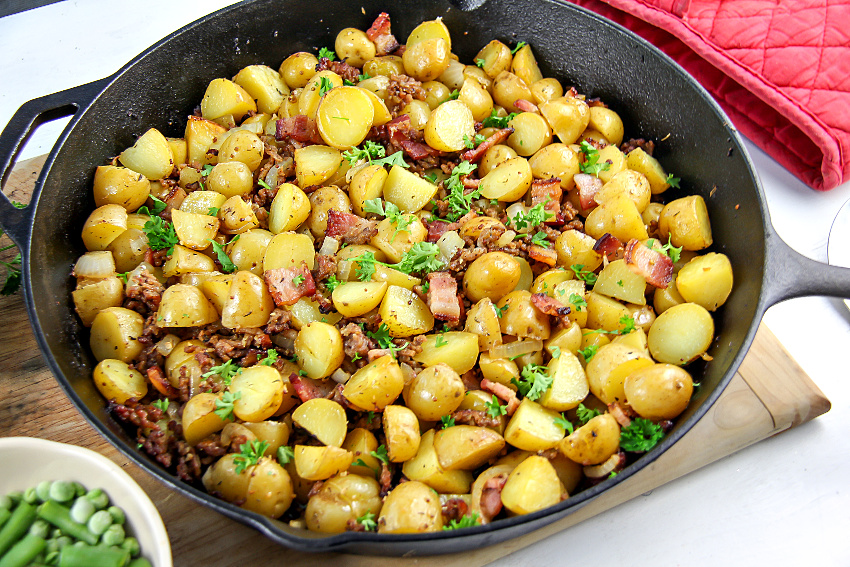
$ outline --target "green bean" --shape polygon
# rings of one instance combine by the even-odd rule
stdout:
[[[109,499],[103,490],[99,489],[95,489],[88,492],[85,496],[88,499],[93,503],[96,509],[100,510],[106,508],[109,504]]]
[[[7,495],[0,495],[0,509],[10,509],[13,507],[14,503],[11,498]]]
[[[113,524],[108,527],[101,537],[101,544],[112,546],[120,546],[125,538],[125,533],[123,527],[118,524]]]
[[[43,562],[44,564],[52,566],[57,564],[59,555],[59,549],[50,551],[45,554]],[[29,567],[33,567],[32,565]]]
[[[38,506],[38,516],[64,531],[67,534],[91,545],[97,543],[98,536],[91,532],[85,525],[77,523],[71,518],[69,509],[61,504],[49,500]]]
[[[80,483],[76,481],[75,480],[72,484],[75,490],[75,496],[79,498],[83,496],[87,493],[87,489]]]
[[[74,498],[75,494],[75,488],[72,483],[64,481],[56,481],[51,484],[49,490],[49,499],[62,503],[68,502]]]
[[[12,513],[9,508],[0,508],[0,529],[5,524],[7,520],[11,517]]]
[[[34,504],[39,501],[36,489],[31,487],[25,490],[23,494],[23,501],[30,504]]]
[[[126,519],[124,511],[120,507],[114,506],[110,506],[106,509],[110,514],[112,518],[112,522],[115,524],[124,524]]]
[[[23,498],[23,493],[20,491],[14,491],[6,494],[6,495],[11,501],[13,506],[17,505]]]
[[[140,546],[138,541],[135,537],[129,536],[130,537],[125,537],[124,541],[120,545],[120,547],[130,552],[132,557],[138,557],[140,553]]]
[[[139,557],[133,560],[129,563],[127,567],[152,567],[151,563],[147,559]]]
[[[50,527],[48,523],[42,520],[36,520],[29,529],[29,534],[34,535],[46,540],[49,537]]]
[[[35,492],[37,497],[39,501],[44,501],[48,500],[50,496],[50,492],[52,484],[50,481],[41,481],[35,488]]]
[[[54,539],[57,545],[57,549],[61,550],[64,547],[73,543],[73,539],[68,536],[63,535]]]
[[[99,510],[93,514],[86,524],[87,528],[93,533],[99,536],[103,534],[112,524],[112,516],[105,510]]]
[[[94,504],[88,499],[84,498],[78,498],[73,504],[70,509],[70,514],[72,519],[77,522],[83,524],[87,523],[88,521],[95,512]]]
[[[129,552],[121,549],[114,549],[108,547],[83,545],[83,546],[65,546],[60,553],[58,567],[89,567],[93,566],[104,567],[124,567],[128,562],[130,558]]]
[[[37,535],[27,534],[4,554],[0,560],[0,567],[24,567],[39,555],[45,546],[45,540]]]
[[[27,531],[36,519],[36,508],[29,503],[22,501],[16,508],[9,519],[0,531],[0,557],[10,549],[14,543],[20,539]]]

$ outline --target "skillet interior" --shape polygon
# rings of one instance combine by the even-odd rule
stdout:
[[[39,342],[62,387],[87,418],[128,456],[193,499],[199,500],[240,521],[248,521],[281,543],[313,551],[336,549],[373,553],[445,553],[486,545],[525,533],[566,515],[600,491],[627,478],[677,440],[701,416],[727,383],[753,337],[761,316],[761,289],[765,256],[765,209],[745,149],[722,113],[692,79],[648,44],[582,9],[552,1],[489,0],[467,13],[446,2],[408,1],[324,2],[260,0],[228,8],[171,35],[122,69],[103,92],[69,127],[47,173],[33,224],[29,265],[29,309]],[[403,41],[416,24],[441,15],[452,33],[454,51],[462,61],[471,61],[479,48],[495,37],[512,45],[521,39],[532,44],[543,73],[609,104],[625,121],[627,138],[640,136],[660,142],[656,154],[667,170],[678,175],[685,190],[702,194],[708,205],[716,242],[711,249],[729,255],[735,270],[735,289],[727,304],[715,316],[718,337],[709,352],[715,360],[703,368],[690,368],[702,386],[662,446],[620,475],[549,510],[458,533],[392,537],[375,534],[344,534],[328,537],[295,530],[242,511],[175,480],[147,457],[135,452],[135,443],[106,413],[103,400],[93,386],[90,374],[96,363],[88,348],[88,333],[80,324],[72,308],[70,268],[84,251],[80,236],[83,222],[95,205],[90,190],[95,166],[104,163],[130,145],[147,129],[155,126],[168,136],[182,137],[186,118],[200,101],[209,79],[232,76],[245,65],[262,62],[276,68],[289,53],[332,45],[337,31],[345,27],[367,28],[380,11],[391,13],[394,35]]]

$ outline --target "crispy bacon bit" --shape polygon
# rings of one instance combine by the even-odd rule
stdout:
[[[565,305],[556,299],[544,293],[537,293],[532,294],[531,301],[535,308],[545,314],[557,317],[565,317],[571,312],[571,308]]]
[[[500,129],[491,135],[475,148],[464,151],[461,155],[459,159],[475,163],[480,160],[486,152],[488,150],[495,145],[502,143],[505,140],[514,132],[514,128],[503,128],[505,129]]]
[[[382,12],[366,32],[367,37],[376,45],[376,55],[380,56],[389,54],[396,50],[399,46],[398,42],[391,32],[391,24],[389,14]]]
[[[337,382],[330,380],[315,380],[292,372],[289,378],[297,396],[303,402],[318,398],[326,398],[332,394]]]
[[[313,295],[317,291],[312,275],[305,265],[299,268],[278,268],[265,271],[264,277],[275,304],[280,307],[295,304],[301,297]]]
[[[277,141],[282,141],[288,138],[298,142],[323,143],[315,121],[303,115],[298,115],[293,117],[285,118],[277,120],[275,137]]]
[[[484,411],[469,409],[460,409],[452,413],[451,416],[455,421],[456,424],[468,424],[477,426],[492,427],[496,427],[500,425],[501,421],[500,419],[492,417]]]
[[[623,428],[628,427],[631,423],[631,418],[638,416],[629,406],[624,406],[618,402],[614,402],[608,405],[609,412]]]
[[[403,114],[386,123],[383,128],[385,129],[388,140],[395,144],[399,144],[403,140],[408,140],[416,137],[409,115]]]
[[[445,522],[447,523],[453,520],[459,520],[468,513],[469,508],[466,502],[461,498],[449,498],[442,507],[442,512]]]
[[[335,256],[331,255],[318,254],[315,256],[316,266],[316,270],[314,270],[314,277],[315,281],[326,281],[330,276],[336,272],[337,264]]]
[[[557,218],[561,210],[561,200],[563,193],[559,178],[548,178],[550,179],[538,180],[533,181],[532,185],[529,192],[531,197],[532,205],[544,204],[544,210],[557,216],[549,220],[546,224],[563,224],[563,219]]]
[[[648,141],[643,138],[636,139],[629,139],[628,141],[624,141],[620,146],[621,151],[626,155],[635,149],[640,148],[650,156],[652,156],[655,148],[655,143],[651,140]]]
[[[334,210],[328,210],[326,236],[331,237],[349,244],[364,244],[369,242],[377,233],[377,222],[359,217],[358,215]]]
[[[633,238],[627,244],[625,248],[625,262],[631,271],[641,276],[652,285],[659,288],[666,288],[672,280],[674,266],[672,260],[666,255],[650,248]]]
[[[485,378],[481,382],[481,387],[482,389],[490,392],[507,403],[507,415],[510,416],[514,413],[519,406],[519,402],[515,391],[504,385],[499,383],[493,382]]]
[[[428,274],[429,288],[427,295],[428,305],[435,318],[444,321],[455,322],[459,320],[461,307],[458,297],[457,286],[457,281],[447,272],[436,272]]]
[[[363,329],[358,325],[354,323],[349,323],[339,331],[344,338],[344,351],[346,355],[352,358],[356,356],[363,358],[367,357],[368,352],[376,347],[376,343],[364,333]]]
[[[514,105],[519,111],[526,112],[539,113],[539,109],[536,105],[529,101],[524,99],[518,99],[514,101]]]
[[[594,245],[593,250],[601,255],[605,256],[609,262],[623,257],[623,245],[621,241],[609,233],[605,233],[598,239]]]
[[[155,388],[158,391],[169,398],[175,399],[179,397],[179,391],[170,384],[165,377],[162,369],[158,366],[152,366],[147,369],[147,375],[148,379]]]
[[[579,191],[580,202],[582,209],[587,210],[596,206],[597,204],[594,198],[597,192],[601,188],[603,184],[602,180],[595,176],[583,173],[574,175],[574,179]]]
[[[356,84],[358,80],[360,73],[359,69],[355,68],[344,61],[331,61],[327,58],[319,58],[319,62],[316,67],[316,71],[329,70],[337,74],[343,79]]]
[[[434,243],[438,241],[440,237],[447,232],[454,230],[458,230],[460,227],[460,223],[451,223],[439,219],[432,222],[425,222],[428,229],[427,241]]]
[[[508,478],[508,473],[501,473],[488,479],[485,483],[481,494],[479,506],[481,513],[481,523],[486,524],[493,520],[502,509],[501,492]]]
[[[535,260],[550,266],[555,266],[557,262],[557,254],[555,250],[551,248],[547,248],[536,245],[530,245],[528,248],[529,257]]]
[[[399,144],[405,153],[413,160],[420,160],[430,156],[442,156],[444,153],[425,144],[411,140],[401,140]]]

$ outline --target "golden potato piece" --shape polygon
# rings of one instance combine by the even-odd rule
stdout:
[[[434,439],[434,449],[436,453],[441,467],[445,470],[473,470],[484,464],[499,453],[505,445],[505,439],[496,432],[488,428],[469,425],[456,425],[442,430],[436,433]]]
[[[442,529],[442,510],[439,498],[430,487],[423,483],[416,481],[410,481],[397,486],[386,496],[378,521],[378,533],[412,533],[435,532]]]
[[[382,419],[386,440],[388,457],[391,462],[405,462],[417,454],[420,443],[419,421],[414,413],[408,407],[397,405],[389,405],[384,408]]]
[[[357,371],[348,381],[343,388],[342,395],[353,405],[362,411],[380,411],[395,401],[402,392],[404,385],[404,378],[397,362],[388,354],[370,363]]]
[[[232,378],[229,390],[240,395],[233,403],[233,412],[236,417],[245,421],[255,422],[265,420],[275,414],[282,402],[284,390],[284,383],[279,372],[270,366],[258,365],[246,368]]]
[[[320,441],[326,445],[340,447],[345,439],[347,431],[347,419],[344,408],[338,403],[332,400],[321,398],[315,398],[301,404],[292,414],[292,419],[295,424],[306,430]]]
[[[121,307],[109,307],[99,312],[92,323],[90,338],[90,345],[95,358],[100,361],[108,359],[115,359],[129,363],[141,353],[143,346],[137,339],[142,336],[144,325],[144,318],[137,312]]]
[[[106,359],[99,362],[93,372],[93,381],[99,392],[108,400],[113,400],[117,403],[123,404],[130,399],[139,400],[145,396],[148,390],[147,383],[141,373],[130,367],[126,362],[112,359]]]
[[[353,454],[341,448],[333,446],[318,447],[297,445],[294,450],[294,460],[297,473],[302,479],[310,481],[324,480],[348,469],[353,460]]]
[[[501,492],[501,499],[504,506],[516,514],[525,514],[546,508],[558,503],[561,499],[562,485],[554,467],[546,458],[535,455],[531,455],[516,466],[509,475]]]

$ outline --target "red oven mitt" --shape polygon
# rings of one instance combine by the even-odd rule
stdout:
[[[680,64],[711,93],[741,132],[813,189],[829,190],[850,179],[850,0],[569,0],[617,22],[651,42]]]

